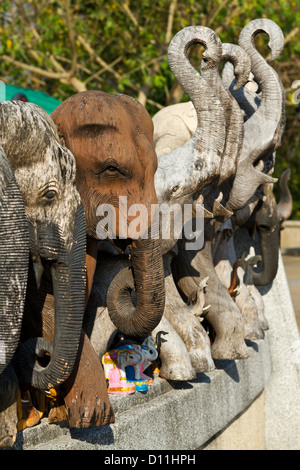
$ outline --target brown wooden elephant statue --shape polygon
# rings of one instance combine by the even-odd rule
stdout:
[[[108,311],[113,323],[125,334],[136,337],[145,337],[155,328],[161,319],[164,309],[164,272],[157,226],[151,222],[151,208],[157,201],[154,183],[154,175],[157,168],[157,158],[153,144],[153,126],[151,118],[143,106],[131,97],[119,94],[109,94],[99,91],[86,91],[73,96],[61,104],[51,115],[57,127],[58,133],[63,142],[71,151],[75,157],[77,166],[76,184],[82,199],[85,211],[90,258],[87,264],[89,290],[91,286],[96,260],[95,242],[99,239],[99,225],[98,208],[105,204],[115,209],[116,222],[113,233],[109,233],[110,240],[119,253],[124,253],[127,248],[132,264],[132,269],[124,269],[118,273],[111,283],[107,299]],[[129,231],[130,224],[133,220],[132,216],[127,218],[119,197],[126,200],[127,208],[133,208],[136,203],[144,206],[148,217],[143,219],[144,232],[139,236],[134,237]],[[134,289],[136,293],[136,301],[134,304],[131,295]],[[157,237],[153,231],[157,229]]]

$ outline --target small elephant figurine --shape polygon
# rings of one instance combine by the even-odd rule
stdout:
[[[147,391],[149,386],[152,385],[153,379],[144,374],[144,370],[148,368],[152,361],[156,360],[158,356],[158,352],[157,343],[149,335],[141,345],[137,344],[125,344],[106,353],[102,357],[102,362],[104,369],[105,377],[109,382],[108,393],[121,394],[129,394],[138,391]]]
[[[136,387],[135,383],[127,381],[125,367],[131,365],[137,368],[144,360],[144,356],[142,352],[141,347],[137,348],[133,345],[126,345],[112,350],[104,354],[101,361],[104,369],[105,378],[109,381],[109,386],[107,390],[109,394],[130,394],[136,392]]]
[[[147,391],[149,385],[152,385],[153,379],[143,373],[148,368],[151,363],[157,359],[158,355],[157,343],[149,335],[140,346],[139,344],[132,345],[134,349],[140,351],[144,358],[142,362],[134,367],[130,365],[126,367],[126,373],[127,381],[135,383],[137,391]]]

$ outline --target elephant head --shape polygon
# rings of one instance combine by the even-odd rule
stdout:
[[[6,155],[2,147],[0,147],[0,258],[0,271],[1,275],[0,292],[0,375],[9,364],[17,348],[20,336],[26,291],[29,257],[29,238],[27,222],[22,197],[13,172],[9,163]]]
[[[159,202],[170,204],[176,202],[182,205],[192,200],[195,193],[211,183],[216,182],[219,176],[222,156],[224,151],[225,137],[225,119],[223,107],[217,95],[205,78],[200,75],[190,62],[187,53],[189,48],[196,43],[203,45],[205,49],[203,56],[207,69],[216,68],[222,57],[222,44],[218,35],[208,28],[200,26],[184,28],[176,34],[169,45],[168,54],[169,66],[176,79],[190,98],[194,106],[197,117],[197,123],[195,132],[192,137],[180,146],[170,152],[159,157],[158,168],[155,177],[155,184]]]
[[[255,214],[255,229],[257,230],[261,255],[262,271],[256,272],[252,266],[252,258],[245,261],[245,265],[248,270],[248,275],[254,284],[258,286],[263,286],[271,283],[277,274],[280,243],[280,231],[282,227],[282,223],[290,216],[292,208],[292,197],[288,187],[287,182],[290,173],[290,169],[286,169],[282,174],[280,178],[279,187],[280,198],[277,205],[273,190],[273,184],[268,184],[264,185],[264,197],[257,207]]]
[[[151,206],[157,204],[157,199],[154,184],[154,176],[157,166],[157,159],[153,144],[153,125],[149,115],[143,106],[131,97],[117,94],[109,94],[99,91],[86,91],[71,97],[61,104],[51,115],[57,127],[59,135],[75,156],[77,167],[77,186],[81,196],[85,210],[88,237],[99,239],[97,209],[103,205],[109,205],[115,210],[116,222],[113,233],[109,234],[114,247],[120,252],[129,248],[133,269],[126,269],[117,274],[110,286],[107,297],[108,311],[114,324],[124,333],[136,337],[146,337],[160,321],[164,308],[164,278],[160,242],[153,229],[158,230],[151,219]],[[133,219],[127,215],[120,203],[120,196],[127,200],[128,214],[137,204],[144,209],[146,214],[141,220],[144,230],[140,235],[130,232],[130,225]],[[136,290],[136,302],[132,301],[131,294]]]
[[[257,35],[263,32],[267,33],[269,37],[269,46],[271,50],[271,56],[268,62],[276,59],[280,54],[284,46],[284,36],[279,26],[274,22],[268,19],[263,18],[251,21],[244,27],[239,36],[239,46],[243,48],[249,56],[251,61],[251,70],[261,89],[260,103],[257,109],[244,123],[244,141],[238,159],[237,168],[230,195],[226,206],[230,211],[235,211],[244,207],[252,197],[259,186],[265,183],[274,183],[278,181],[270,176],[265,165],[267,160],[276,150],[280,145],[285,123],[285,93],[280,79],[274,69],[264,59],[254,46],[254,40]]]
[[[86,235],[84,214],[79,194],[76,189],[75,174],[76,167],[74,158],[70,151],[59,144],[55,126],[50,117],[36,105],[19,101],[0,102],[0,142],[14,171],[23,198],[29,231],[29,244],[32,263],[38,286],[41,281],[44,268],[50,269],[51,273],[55,306],[55,326],[53,348],[50,361],[44,369],[40,366],[36,357],[42,354],[49,347],[41,344],[41,339],[31,338],[27,349],[26,343],[21,347],[20,354],[21,371],[25,379],[35,388],[46,389],[57,386],[68,378],[73,368],[78,351],[84,311],[85,289],[85,257]]]

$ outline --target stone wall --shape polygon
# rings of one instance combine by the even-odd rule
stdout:
[[[281,256],[279,268],[271,289],[262,289],[269,329],[264,339],[254,342],[248,342],[250,356],[248,360],[225,361],[216,361],[216,369],[208,373],[198,375],[196,380],[186,383],[172,383],[157,377],[147,394],[136,393],[125,397],[110,396],[116,415],[116,424],[85,430],[70,430],[67,425],[48,425],[46,418],[37,426],[19,433],[14,449],[56,450],[60,449],[135,450],[231,450],[260,450],[285,450],[300,449],[300,340]]]

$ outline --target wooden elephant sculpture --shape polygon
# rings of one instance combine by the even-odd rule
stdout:
[[[77,186],[84,204],[87,226],[87,234],[92,247],[97,245],[97,240],[101,239],[105,227],[104,238],[108,238],[117,252],[129,254],[132,269],[121,270],[113,279],[107,299],[107,308],[113,322],[123,333],[137,337],[145,337],[156,327],[162,316],[164,308],[164,280],[163,265],[159,239],[154,235],[158,233],[158,227],[151,223],[151,206],[158,203],[154,183],[154,176],[157,166],[157,159],[153,144],[153,125],[149,115],[143,106],[134,99],[126,95],[110,94],[99,91],[86,91],[71,97],[61,104],[51,115],[57,127],[60,137],[75,156],[77,168]],[[125,197],[127,208],[134,208],[135,204],[143,205],[148,215],[141,220],[142,232],[136,236],[130,235],[130,224],[133,219],[121,203]],[[111,229],[103,226],[104,219],[97,215],[101,208],[109,206],[114,210],[116,223]],[[96,248],[88,264],[89,288],[92,287],[97,255]],[[136,302],[134,305],[128,292],[136,291]]]

